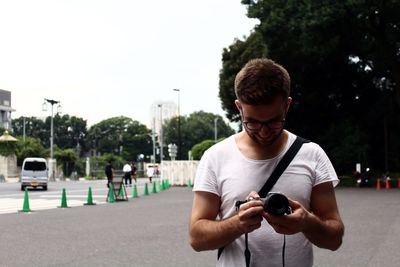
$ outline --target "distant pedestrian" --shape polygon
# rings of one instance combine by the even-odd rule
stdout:
[[[147,176],[149,179],[151,184],[152,182],[152,178],[154,174],[154,167],[152,166],[150,167],[148,167],[147,170]]]
[[[132,162],[131,165],[131,173],[134,179],[135,183],[137,183],[137,168],[135,162]]]
[[[128,181],[130,186],[132,185],[132,180],[131,173],[132,169],[130,164],[128,163],[126,163],[123,167],[124,177],[125,181],[125,185],[128,186]]]
[[[111,162],[112,161],[108,161],[105,167],[105,173],[108,181],[107,182],[107,187],[109,187],[112,182],[114,174],[114,170],[112,165]]]

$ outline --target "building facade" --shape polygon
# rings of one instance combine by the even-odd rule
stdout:
[[[178,116],[178,108],[176,103],[172,102],[156,102],[152,104],[151,109],[151,114],[150,119],[151,117],[151,124],[150,122],[151,128],[155,133],[155,134],[158,138],[161,134],[161,128],[163,124],[164,123],[174,117]]]
[[[9,91],[4,90],[0,89],[0,127],[1,127],[11,132],[12,125],[11,124],[11,113],[16,110],[12,108],[11,103],[11,92]]]

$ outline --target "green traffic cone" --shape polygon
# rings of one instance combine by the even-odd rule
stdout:
[[[62,193],[61,206],[58,207],[60,208],[68,208],[67,204],[66,191],[64,187]]]
[[[191,188],[192,187],[191,180],[189,177],[188,182],[188,187]]]
[[[161,192],[160,181],[157,181],[156,184],[156,190],[157,192]]]
[[[138,194],[137,186],[135,183],[133,190],[133,198],[138,198],[139,197]]]
[[[91,187],[89,187],[88,192],[87,203],[83,204],[86,205],[96,205],[93,201],[92,192]]]
[[[124,198],[124,194],[122,186],[121,186],[119,190],[118,197],[120,198]]]
[[[162,191],[161,181],[158,181],[157,184],[157,191],[160,192]]]
[[[113,186],[111,183],[110,185],[107,198],[107,202],[112,203],[116,202],[115,201],[114,191]]]
[[[152,191],[152,193],[157,193],[156,184],[157,183],[156,180],[153,184]]]
[[[165,185],[165,180],[162,180],[161,183],[161,189],[162,191],[166,190]]]
[[[149,195],[148,185],[149,184],[145,183],[144,195],[147,196]]]
[[[169,189],[169,184],[168,179],[165,179],[165,188],[168,189]]]
[[[32,210],[30,208],[29,204],[29,200],[27,188],[25,188],[24,199],[23,205],[23,209],[19,211],[22,212],[31,212]]]

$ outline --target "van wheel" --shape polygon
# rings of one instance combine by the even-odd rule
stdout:
[[[43,190],[47,191],[47,186],[43,186]]]
[[[24,191],[25,190],[25,186],[21,185],[21,191]]]

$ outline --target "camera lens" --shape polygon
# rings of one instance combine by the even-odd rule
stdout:
[[[274,215],[283,215],[289,213],[290,213],[289,204],[289,202],[286,196],[282,194],[278,193],[272,193],[266,197],[264,204],[264,209],[265,211]]]

